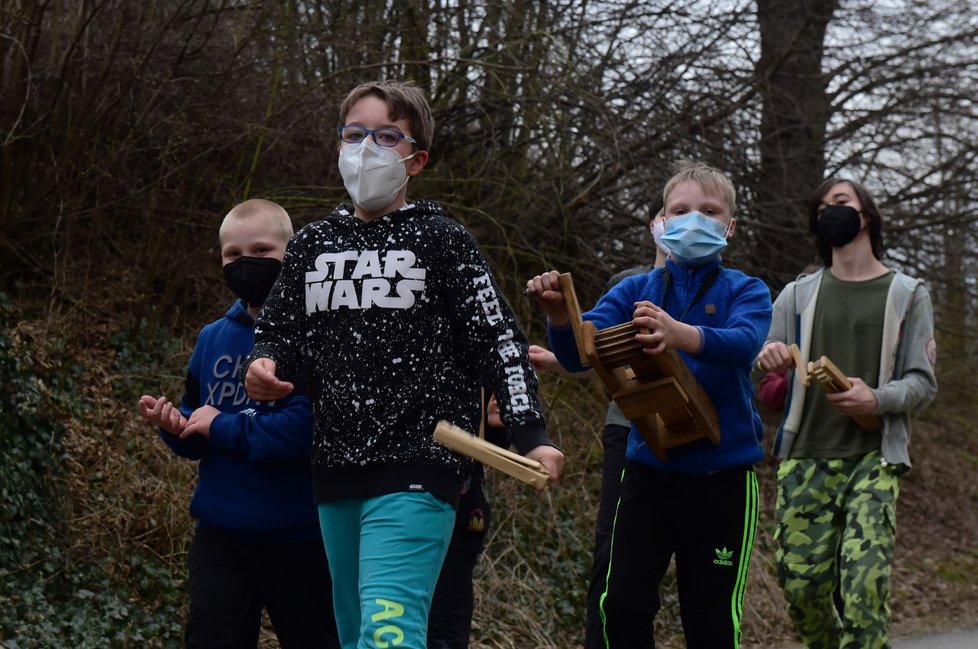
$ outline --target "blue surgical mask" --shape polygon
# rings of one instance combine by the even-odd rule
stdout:
[[[699,266],[713,259],[727,247],[727,233],[729,226],[718,219],[709,217],[696,211],[668,218],[665,225],[665,232],[661,239],[676,260],[687,266]]]
[[[651,231],[655,245],[659,251],[660,251],[667,256],[670,252],[669,248],[663,243],[662,238],[665,232],[665,223],[664,219],[660,219],[654,222]]]

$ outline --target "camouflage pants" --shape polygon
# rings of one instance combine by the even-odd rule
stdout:
[[[881,649],[889,647],[888,627],[889,621],[890,567],[895,543],[895,515],[899,484],[896,468],[881,464],[881,454],[876,450],[864,456],[842,459],[787,459],[778,468],[777,526],[775,531],[778,579],[789,605],[789,614],[802,641],[809,649]]]

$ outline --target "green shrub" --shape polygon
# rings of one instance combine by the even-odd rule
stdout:
[[[74,460],[66,443],[68,426],[90,418],[92,408],[80,397],[83,368],[64,351],[64,341],[47,341],[44,334],[26,325],[4,295],[0,294],[0,401],[0,643],[6,647],[151,647],[178,646],[180,637],[179,592],[181,585],[170,566],[158,557],[135,552],[114,554],[91,549],[78,535],[72,511]]]

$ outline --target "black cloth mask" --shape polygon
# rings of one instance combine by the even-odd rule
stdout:
[[[251,257],[243,256],[232,262],[227,264],[223,268],[225,279],[228,286],[233,293],[246,302],[248,306],[261,306],[266,300],[279,275],[282,265],[280,260],[270,257]]]
[[[818,235],[822,241],[832,247],[840,248],[851,242],[857,235],[861,228],[861,220],[858,212],[855,208],[845,205],[830,205],[825,207],[818,219],[816,224]]]

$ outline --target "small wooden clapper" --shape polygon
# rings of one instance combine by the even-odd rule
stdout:
[[[802,359],[798,344],[793,343],[787,347],[794,364],[803,386],[808,387],[810,380],[808,372],[806,370],[806,366]]]
[[[500,447],[470,433],[446,421],[442,420],[437,423],[433,437],[435,441],[456,452],[471,458],[483,464],[499,470],[524,482],[539,490],[543,489],[548,483],[549,473],[541,463]]]
[[[653,453],[664,463],[668,460],[665,450],[706,437],[713,444],[720,443],[720,428],[714,405],[675,349],[652,355],[645,354],[642,345],[634,339],[637,333],[649,333],[638,328],[631,321],[598,331],[593,323],[582,319],[582,314],[570,273],[560,274],[560,285],[564,296],[582,364],[591,366],[603,382],[626,417],[632,421]]]
[[[807,369],[809,375],[815,378],[827,394],[833,394],[851,389],[851,383],[843,372],[829,359],[825,356],[821,356],[817,361],[809,362]],[[879,432],[882,428],[882,421],[877,415],[849,415],[862,429],[871,432]]]

